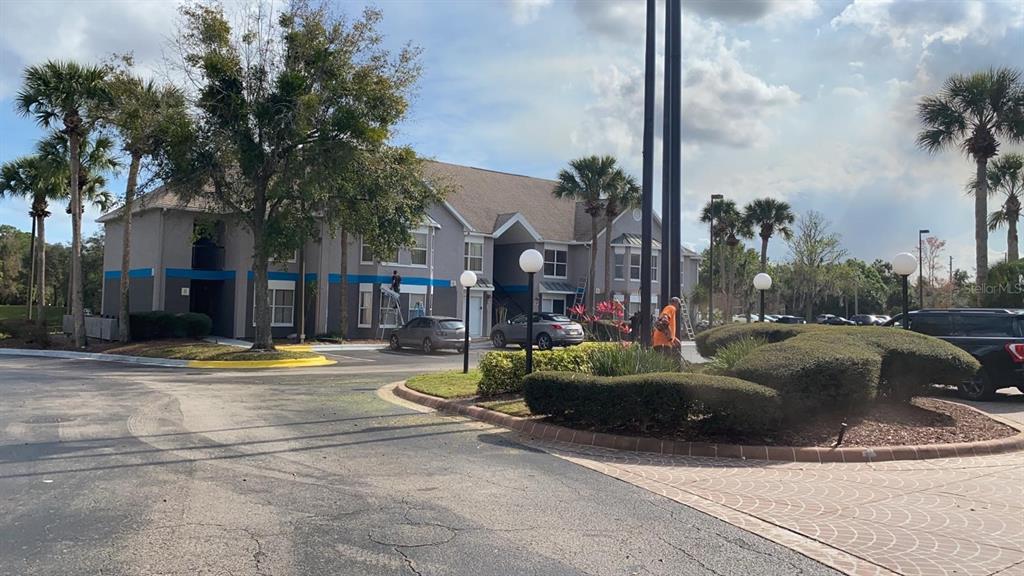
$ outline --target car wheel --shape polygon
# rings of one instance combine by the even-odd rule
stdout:
[[[464,353],[465,349],[466,348],[459,346],[461,347],[456,348],[457,353],[462,354]]]
[[[537,336],[536,341],[539,350],[549,350],[553,347],[553,343],[551,337],[546,333],[542,333]]]
[[[997,389],[987,369],[982,368],[971,381],[962,382],[958,387],[959,395],[963,398],[976,401],[983,400],[989,400],[994,398]]]
[[[389,346],[391,350],[395,351],[399,351],[401,348],[400,342],[398,336],[393,334],[390,338]]]
[[[507,343],[504,333],[500,331],[493,333],[491,338],[492,344],[495,348],[505,348]]]
[[[422,345],[422,351],[427,354],[431,354],[433,351],[433,347],[432,342],[430,338],[425,338]]]

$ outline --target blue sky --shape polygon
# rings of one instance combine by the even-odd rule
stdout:
[[[927,227],[946,241],[958,267],[973,271],[973,204],[962,192],[973,165],[955,151],[931,156],[915,149],[914,103],[923,95],[935,92],[949,74],[1005,65],[1024,67],[1024,2],[991,0],[983,2],[741,0],[722,2],[684,0],[683,173],[684,241],[698,249],[707,245],[705,229],[695,215],[711,193],[722,193],[741,204],[766,194],[788,200],[799,213],[813,208],[826,214],[851,254],[864,259],[885,258],[916,246],[916,230]],[[644,2],[552,0],[484,1],[404,0],[375,2],[384,12],[383,32],[393,48],[409,41],[423,48],[424,71],[409,118],[399,128],[397,139],[438,160],[551,178],[571,158],[590,153],[611,153],[640,176]],[[74,2],[0,1],[0,161],[28,152],[43,132],[13,112],[12,101],[23,66],[51,58],[98,60],[113,52],[133,51],[144,73],[161,76],[177,12],[174,1]],[[27,203],[0,199],[0,222],[28,229]],[[47,227],[51,239],[67,241],[71,227],[59,210]],[[1006,235],[997,231],[989,240],[993,260],[1003,257]],[[786,258],[785,244],[774,242],[772,258]],[[354,14],[362,3],[344,2],[337,9]],[[95,211],[88,212],[85,230],[95,230]],[[123,193],[123,178],[112,179],[111,191]]]

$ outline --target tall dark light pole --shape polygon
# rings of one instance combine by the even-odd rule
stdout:
[[[708,328],[713,327],[713,317],[714,267],[714,240],[715,212],[718,200],[724,199],[722,194],[712,194],[711,197],[709,233],[708,277],[709,278],[708,291]]]
[[[672,212],[672,195],[674,188],[670,159],[672,158],[672,138],[674,119],[672,113],[671,103],[674,84],[672,80],[673,68],[671,64],[672,30],[673,23],[671,15],[672,0],[665,1],[664,68],[663,99],[663,125],[662,129],[663,145],[662,154],[661,245],[660,261],[661,265],[659,304],[665,307],[672,295],[671,283],[673,266],[671,246],[673,226],[679,215]]]
[[[919,276],[919,305],[921,309],[925,309],[923,291],[924,286],[923,283],[924,280],[923,275],[923,250],[922,235],[931,232],[927,229],[921,229],[919,232],[919,254],[918,258]]]
[[[471,300],[470,298],[471,288],[477,284],[477,275],[472,271],[467,270],[462,273],[459,279],[459,283],[465,290],[465,305],[463,359],[464,360],[463,373],[468,373],[469,363],[470,333],[470,304]]]
[[[641,209],[642,213],[641,276],[641,308],[640,341],[643,346],[650,346],[651,332],[651,306],[652,278],[651,265],[653,261],[652,239],[653,207],[653,177],[655,82],[655,48],[656,26],[655,0],[647,0],[646,13],[644,113],[642,174],[642,190]]]
[[[902,325],[904,329],[909,329],[909,308],[908,285],[908,276],[913,273],[918,264],[917,259],[910,253],[905,252],[896,255],[892,262],[893,271],[898,275],[902,277],[902,305],[903,309],[902,318]]]
[[[526,365],[526,374],[532,373],[532,355],[534,342],[533,339],[534,279],[535,273],[541,270],[544,264],[544,259],[540,252],[534,249],[528,249],[521,253],[519,260],[519,264],[522,270],[528,274],[528,286],[529,302],[527,310]]]
[[[667,0],[667,21],[672,24],[666,27],[671,39],[665,53],[669,58],[669,64],[666,68],[671,70],[671,97],[666,106],[670,108],[671,131],[668,137],[671,144],[671,154],[668,160],[671,174],[670,200],[670,210],[672,214],[671,241],[670,296],[681,297],[681,194],[682,190],[681,157],[681,33],[681,0]],[[681,329],[681,322],[676,325]]]

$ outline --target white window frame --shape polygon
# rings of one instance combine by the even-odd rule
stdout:
[[[422,228],[411,231],[414,241],[407,249],[410,259],[409,266],[413,267],[424,268],[428,267],[429,257],[429,247],[430,237],[429,230],[425,228]],[[422,264],[414,262],[413,257],[414,252],[422,252],[423,260]],[[422,237],[423,243],[421,248],[417,241],[418,237]]]
[[[268,294],[270,305],[271,327],[291,327],[295,325],[296,287],[296,282],[285,280],[268,280]],[[277,291],[288,291],[292,292],[292,302],[291,306],[279,306],[275,305],[275,296]],[[290,316],[291,320],[285,323],[275,322],[275,308],[291,308]],[[253,326],[256,325],[255,313],[256,307],[255,288],[254,286],[253,299]]]
[[[357,303],[357,327],[362,328],[368,328],[372,327],[373,308],[373,284],[359,284],[359,289]],[[363,313],[364,309],[368,311],[368,323],[363,323]],[[364,308],[364,293],[368,300]]]
[[[652,283],[657,282],[659,277],[658,275],[659,269],[660,259],[660,255],[659,251],[654,250],[656,251],[652,251]]]
[[[371,253],[371,260],[364,260],[365,251],[369,250],[369,245],[360,237],[360,264],[369,265],[374,265],[379,263],[373,257]],[[399,259],[399,250],[394,251],[394,257],[392,261],[380,261],[379,264],[383,265],[394,266],[399,265],[398,261]]]
[[[483,273],[484,247],[484,243],[482,240],[472,239],[466,239],[464,243],[464,270],[475,271],[473,272]],[[470,247],[479,247],[479,256],[472,255],[470,252]],[[479,267],[473,267],[473,260],[479,260]]]
[[[542,295],[541,312],[566,314],[569,307],[567,300],[566,295],[560,294],[552,295],[547,294]],[[553,305],[556,300],[562,301],[563,311],[561,312],[554,312]]]
[[[629,257],[629,269],[630,281],[640,281],[642,272],[642,254],[637,252],[630,252]],[[634,271],[635,270],[636,275],[634,278]],[[633,262],[635,257],[636,263]]]
[[[625,260],[626,254],[624,253],[614,253],[613,258],[613,280],[625,280],[624,276],[625,270]]]
[[[544,248],[544,262],[543,275],[548,278],[563,279],[567,278],[568,262],[568,246],[546,246]],[[557,257],[559,252],[564,254],[564,262],[559,263]],[[547,274],[547,268],[551,263],[554,274]],[[554,252],[553,260],[548,260],[548,251]],[[563,275],[557,275],[559,265],[563,267]]]

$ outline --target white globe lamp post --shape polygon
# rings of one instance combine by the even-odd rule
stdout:
[[[464,330],[464,344],[463,349],[464,361],[463,374],[468,373],[469,361],[470,331],[469,318],[470,320],[470,289],[477,284],[477,275],[472,271],[467,270],[462,273],[459,279],[459,283],[465,290],[465,307]]]
[[[765,320],[765,292],[771,288],[772,284],[772,278],[767,273],[761,272],[756,275],[753,279],[753,287],[758,290],[760,295],[760,300],[759,321],[763,323]]]
[[[892,265],[894,272],[902,277],[902,305],[903,309],[902,318],[902,325],[904,329],[909,329],[909,314],[908,291],[908,276],[913,273],[917,266],[918,262],[916,257],[912,253],[904,252],[896,255],[892,261]]]
[[[526,374],[532,373],[533,328],[533,310],[534,276],[544,267],[544,259],[542,254],[538,251],[534,249],[528,249],[521,253],[519,260],[519,264],[521,269],[528,274],[528,301],[526,351]]]

